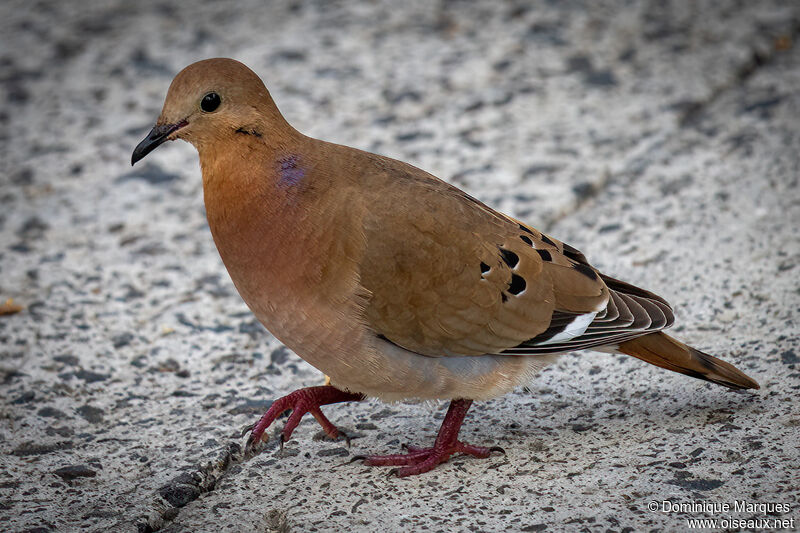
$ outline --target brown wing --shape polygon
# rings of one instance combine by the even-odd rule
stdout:
[[[361,261],[361,282],[371,295],[365,311],[367,323],[377,334],[406,349],[429,356],[474,355],[503,352],[546,332],[554,320],[569,314],[581,316],[603,311],[609,298],[608,289],[598,274],[588,265],[564,254],[564,245],[491,209],[459,190],[418,169],[394,160],[372,156],[372,169],[361,178],[366,195],[367,212],[364,218],[365,254]]]

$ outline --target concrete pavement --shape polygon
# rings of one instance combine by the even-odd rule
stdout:
[[[13,297],[25,310],[0,320],[0,522],[11,531],[527,531],[684,530],[692,518],[800,519],[798,282],[800,205],[800,9],[792,2],[573,2],[540,4],[481,2],[326,2],[165,4],[111,0],[76,6],[58,2],[5,2],[0,9],[0,86],[0,300]],[[508,455],[480,461],[457,457],[429,474],[409,479],[385,479],[385,470],[341,464],[357,453],[395,453],[401,444],[431,442],[447,406],[367,403],[326,408],[331,420],[359,434],[350,446],[318,439],[314,420],[304,421],[280,455],[273,445],[256,458],[242,458],[239,432],[276,398],[298,387],[321,383],[321,375],[271,337],[251,316],[227,277],[206,227],[196,152],[187,145],[172,143],[131,170],[130,151],[155,121],[172,75],[194,60],[216,56],[237,57],[261,75],[288,121],[307,134],[408,160],[582,250],[597,268],[665,296],[676,307],[676,337],[734,363],[762,383],[760,392],[735,393],[618,356],[588,353],[565,355],[525,390],[473,407],[462,434],[474,443],[501,445]],[[737,501],[789,507],[725,513],[673,511],[672,504]]]

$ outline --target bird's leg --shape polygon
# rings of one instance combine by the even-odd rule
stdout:
[[[346,392],[329,385],[299,389],[273,402],[268,410],[253,428],[247,442],[247,448],[251,449],[256,443],[260,442],[265,431],[281,414],[288,410],[292,411],[281,433],[281,445],[289,439],[292,433],[306,413],[311,413],[320,424],[327,435],[334,439],[338,437],[340,433],[336,426],[327,419],[320,409],[321,406],[335,403],[364,400],[364,395]]]
[[[450,456],[456,453],[468,454],[480,458],[488,458],[493,451],[504,453],[503,449],[499,447],[483,447],[466,444],[458,440],[458,434],[472,400],[461,399],[452,401],[445,416],[434,444],[432,448],[423,448],[407,446],[408,454],[358,456],[352,460],[362,460],[364,464],[372,466],[402,466],[402,468],[394,469],[389,473],[401,477],[419,474],[429,471],[439,464],[448,460]]]

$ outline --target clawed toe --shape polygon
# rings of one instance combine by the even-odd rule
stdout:
[[[422,448],[414,446],[402,446],[408,453],[388,455],[361,455],[353,457],[345,464],[350,464],[359,461],[368,466],[395,466],[401,468],[394,468],[387,473],[387,477],[403,477],[427,472],[439,464],[446,461],[454,454],[470,455],[477,458],[488,458],[492,452],[506,453],[503,449],[497,446],[491,448],[471,445],[457,441],[453,444],[448,446],[437,445],[430,448]]]
[[[336,469],[341,467],[346,466],[359,461],[364,461],[367,457],[368,456],[361,455],[357,455],[344,462],[337,464],[331,467],[331,469]]]
[[[335,438],[341,433],[322,413],[320,406],[334,403],[364,400],[364,395],[345,392],[328,385],[318,387],[311,387],[297,390],[273,402],[268,410],[255,425],[246,427],[242,432],[242,436],[250,432],[245,448],[249,452],[253,452],[269,427],[279,416],[288,411],[291,413],[283,429],[280,433],[279,442],[281,452],[285,444],[290,438],[292,433],[306,413],[311,413],[317,420],[327,434]],[[349,442],[349,436],[345,434],[345,439]]]
[[[506,455],[506,452],[502,447],[498,446],[493,446],[489,448],[490,453],[491,452],[498,452],[503,455]]]
[[[454,400],[449,407],[433,447],[425,448],[405,444],[401,445],[406,453],[389,455],[358,455],[349,460],[346,464],[350,464],[359,461],[368,466],[391,466],[396,467],[387,472],[386,477],[403,477],[420,474],[431,470],[441,463],[446,462],[453,454],[461,454],[468,455],[478,458],[489,458],[494,451],[505,454],[505,450],[499,446],[485,447],[466,444],[458,440],[458,432],[472,400]]]

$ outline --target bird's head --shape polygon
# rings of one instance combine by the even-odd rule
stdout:
[[[191,64],[177,74],[169,87],[162,111],[153,129],[134,149],[131,162],[134,164],[167,140],[183,139],[191,143],[200,150],[205,144],[238,134],[262,136],[270,121],[285,123],[276,108],[265,86],[259,77],[245,65],[232,59],[218,58],[204,60]]]

